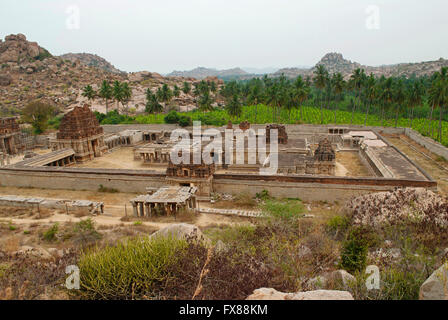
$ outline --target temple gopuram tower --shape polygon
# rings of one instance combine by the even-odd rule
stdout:
[[[103,130],[94,114],[87,104],[82,107],[76,107],[65,115],[61,121],[57,138],[51,142],[53,151],[63,149],[70,148],[75,151],[75,158],[77,162],[82,162],[90,160],[95,157],[99,157],[104,153],[107,148],[104,142],[104,134]]]

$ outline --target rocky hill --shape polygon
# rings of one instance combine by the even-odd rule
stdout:
[[[250,74],[240,68],[237,68],[222,70],[213,69],[209,68],[199,67],[189,71],[174,71],[166,76],[185,77],[200,79],[203,79],[207,77],[212,77],[225,78],[234,77],[236,78],[249,75]]]
[[[123,72],[114,67],[112,64],[103,58],[95,54],[83,53],[69,53],[58,56],[64,60],[68,60],[73,62],[77,60],[81,62],[83,64],[89,66],[95,67],[114,73],[123,73]]]
[[[284,68],[277,71],[271,76],[279,76],[282,74],[291,78],[299,75],[312,77],[314,71],[318,65],[324,65],[329,72],[331,74],[340,72],[347,79],[356,68],[364,68],[367,74],[373,73],[376,76],[384,76],[388,77],[392,76],[397,77],[403,76],[407,77],[416,76],[426,76],[431,75],[434,71],[439,71],[442,66],[448,66],[448,60],[441,58],[439,60],[415,63],[407,63],[379,66],[368,66],[345,59],[341,53],[328,53],[313,67],[308,69],[294,68]]]
[[[42,99],[58,107],[62,112],[88,101],[81,95],[83,87],[91,84],[96,91],[103,80],[116,81],[128,81],[133,92],[133,97],[127,106],[135,112],[143,112],[145,107],[145,91],[149,88],[155,92],[157,88],[166,83],[172,88],[177,84],[180,88],[185,80],[191,84],[199,81],[193,78],[171,77],[164,77],[157,73],[145,71],[127,74],[116,69],[103,58],[94,55],[86,54],[71,54],[60,56],[54,56],[35,42],[29,42],[23,34],[6,36],[5,41],[0,40],[0,116],[13,115],[19,114],[21,109],[30,101],[37,99]],[[172,100],[173,106],[181,110],[190,110],[196,106],[195,99],[191,94],[186,94],[182,92],[180,96]],[[89,102],[94,110],[105,112],[105,103],[101,98],[97,98]],[[215,81],[218,85],[222,85],[222,81],[215,77],[204,78],[209,81]]]

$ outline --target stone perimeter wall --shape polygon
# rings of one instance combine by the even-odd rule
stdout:
[[[215,192],[236,194],[241,193],[248,193],[254,196],[258,192],[267,189],[273,197],[297,197],[305,201],[321,200],[332,201],[348,199],[352,196],[370,192],[390,190],[396,187],[423,187],[436,190],[436,185],[435,181],[419,181],[376,178],[313,177],[309,176],[271,176],[227,174],[215,174],[212,187]],[[47,167],[43,168],[0,168],[0,182],[2,186],[54,189],[82,190],[97,191],[101,184],[105,187],[117,189],[121,192],[136,193],[146,193],[146,187],[158,188],[167,185],[164,174],[152,173],[135,170],[120,170],[57,168]]]
[[[146,187],[154,187],[158,188],[166,185],[164,174],[155,174],[142,172],[138,172],[131,170],[113,170],[83,169],[79,170],[66,168],[37,167],[28,169],[16,168],[0,168],[0,185],[8,187],[29,187],[47,189],[84,190],[93,191],[97,191],[100,185],[109,188],[114,188],[121,192],[138,193],[146,193]]]
[[[352,196],[370,192],[390,190],[398,186],[423,187],[436,190],[436,185],[435,181],[412,181],[376,178],[361,179],[337,177],[269,177],[240,175],[215,175],[213,186],[215,192],[230,193],[234,194],[244,192],[254,195],[267,188],[272,196],[281,197],[297,197],[307,201],[319,200],[336,201],[346,199]],[[84,190],[97,191],[101,183],[105,187],[117,189],[121,192],[138,193],[146,193],[146,187],[158,188],[167,185],[164,174],[153,173],[133,170],[64,168],[0,168],[0,185],[15,187],[29,187],[53,189]],[[413,130],[401,128],[392,128],[352,126],[337,125],[339,126],[287,125],[287,130],[291,130],[291,134],[314,133],[324,134],[328,128],[342,128],[359,129],[395,134],[405,134],[434,153],[448,158],[448,149],[435,142],[423,137]],[[104,127],[106,132],[122,131],[126,129],[149,130],[163,129],[171,130],[176,127],[172,125],[113,125]],[[253,125],[255,128],[264,126]]]

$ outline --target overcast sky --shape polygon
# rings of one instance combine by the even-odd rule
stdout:
[[[108,0],[18,0],[12,1],[0,0],[0,38],[9,34],[24,33],[29,41],[36,41],[55,55],[71,52],[84,52],[97,54],[108,60],[118,68],[125,71],[140,71],[144,70],[166,73],[176,70],[186,70],[201,66],[221,69],[237,67],[290,67],[304,65],[311,66],[317,63],[323,55],[329,52],[341,52],[347,59],[368,65],[388,64],[448,58],[448,0],[442,0],[308,0]]]

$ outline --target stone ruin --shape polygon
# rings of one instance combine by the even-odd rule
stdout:
[[[242,131],[245,131],[249,129],[250,127],[250,123],[247,121],[242,121],[244,122],[240,122],[239,127]]]
[[[288,142],[288,136],[284,125],[276,124],[270,124],[266,126],[266,142],[268,145],[271,141],[270,136],[270,130],[273,129],[277,129],[278,131],[278,144],[287,144]]]
[[[226,129],[233,129],[233,125],[231,120],[229,120],[227,124]]]
[[[170,158],[166,172],[166,182],[171,185],[196,187],[198,191],[198,196],[210,196],[212,189],[212,182],[216,167],[215,169],[215,163],[207,164],[202,160],[200,164],[194,164],[193,159],[193,153],[190,153],[191,157],[189,163],[174,164]]]
[[[324,139],[320,141],[317,148],[314,153],[314,159],[317,161],[334,161],[335,159],[335,152],[332,146],[330,141],[326,138],[324,138]]]
[[[12,155],[22,152],[24,148],[24,146],[20,138],[20,128],[16,121],[16,117],[11,117],[7,118],[0,118],[0,152],[4,152],[2,153]]]
[[[94,114],[87,104],[82,107],[76,107],[64,116],[62,120],[57,134],[57,138],[51,142],[53,151],[69,148],[75,150],[75,157],[76,161],[81,162],[87,161],[100,156],[104,153],[107,148],[104,142],[104,135],[103,130]]]

